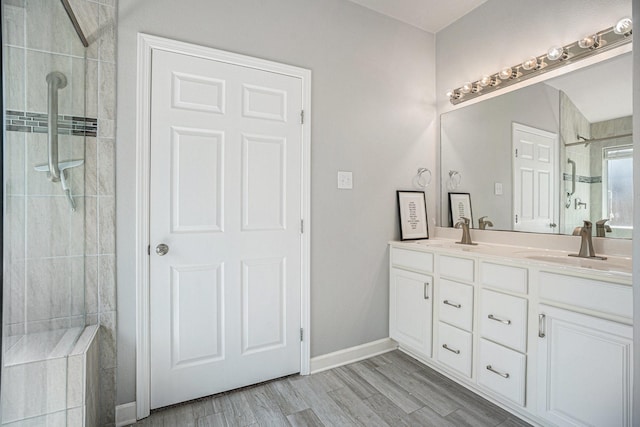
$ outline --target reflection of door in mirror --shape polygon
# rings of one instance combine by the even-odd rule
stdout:
[[[512,128],[514,201],[513,206],[513,230],[518,231],[523,231],[543,233],[558,233],[557,202],[557,196],[556,173],[559,155],[557,134],[516,123],[512,123]]]

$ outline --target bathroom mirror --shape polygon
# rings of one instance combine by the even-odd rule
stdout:
[[[441,115],[440,179],[441,183],[439,226],[450,227],[457,219],[450,216],[448,193],[469,193],[475,219],[473,228],[558,234],[570,234],[586,220],[592,220],[595,230],[597,221],[608,219],[602,228],[606,237],[630,238],[632,229],[632,63],[631,52],[480,102]]]

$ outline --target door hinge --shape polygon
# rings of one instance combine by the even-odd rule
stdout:
[[[518,224],[518,216],[516,213],[515,218],[515,223]]]
[[[301,110],[300,116],[301,124],[304,124],[304,110]]]
[[[304,232],[304,221],[305,220],[301,219],[300,224],[300,233],[303,234]]]
[[[304,341],[304,332],[303,328],[300,328],[300,340],[301,342]]]
[[[515,149],[515,157],[518,158],[518,149]]]
[[[150,245],[148,245],[148,254],[150,257]]]

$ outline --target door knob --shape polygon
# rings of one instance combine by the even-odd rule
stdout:
[[[169,251],[169,246],[163,243],[157,245],[155,251],[159,256],[163,256],[167,254]]]

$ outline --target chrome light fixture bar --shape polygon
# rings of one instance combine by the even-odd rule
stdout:
[[[467,82],[463,85],[447,93],[451,103],[456,105],[510,86],[536,76],[606,51],[632,42],[632,23],[631,18],[622,18],[613,26],[598,32],[586,36],[579,40],[564,46],[553,46],[545,54],[534,57],[527,58],[524,62],[510,67],[506,67],[494,74],[481,77],[477,82]]]

